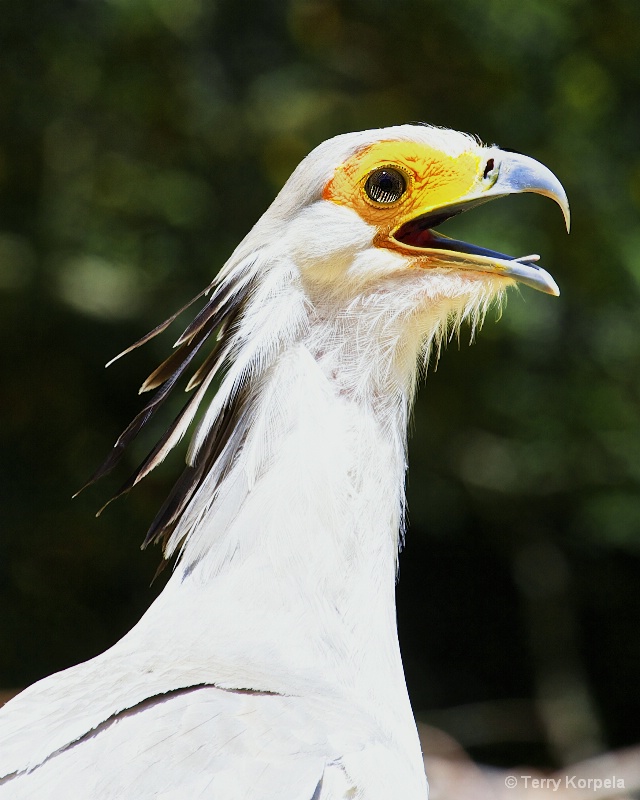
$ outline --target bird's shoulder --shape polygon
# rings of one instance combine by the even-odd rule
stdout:
[[[393,767],[395,758],[382,741],[371,740],[371,726],[364,737],[361,724],[320,699],[259,692],[225,690],[213,686],[198,686],[153,697],[108,719],[75,743],[50,756],[37,769],[0,782],[0,800],[6,796],[16,800],[33,796],[92,798],[146,798],[219,797],[232,800],[248,797],[321,800],[351,796],[373,780],[382,787],[383,773],[402,774]],[[364,797],[383,797],[372,784]]]

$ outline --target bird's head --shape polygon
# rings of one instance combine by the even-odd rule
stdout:
[[[561,206],[568,229],[570,208],[560,182],[547,168],[531,158],[485,146],[464,133],[418,125],[401,126],[341,135],[322,143],[301,162],[274,201],[205,291],[209,301],[179,337],[173,353],[145,381],[140,391],[158,391],[128,427],[90,483],[111,470],[129,442],[135,438],[209,341],[214,347],[189,380],[186,390],[197,389],[178,417],[120,492],[126,492],[151,471],[184,436],[219,369],[227,372],[192,440],[187,468],[150,529],[147,540],[166,539],[175,528],[171,553],[193,520],[182,515],[201,489],[211,498],[244,443],[262,391],[287,350],[301,344],[336,385],[337,394],[395,409],[408,406],[415,381],[416,358],[444,341],[449,330],[464,321],[479,322],[492,301],[517,281],[550,294],[559,294],[553,278],[536,264],[538,256],[512,257],[443,236],[434,230],[444,221],[489,200],[516,193],[533,192],[550,197]],[[187,306],[125,351],[133,349],[163,331]]]
[[[533,192],[553,198],[560,206],[569,227],[568,201],[562,186],[550,170],[532,158],[483,145],[467,134],[420,125],[404,125],[390,128],[338,136],[320,145],[298,166],[257,229],[262,238],[269,226],[277,235],[278,246],[289,253],[305,277],[330,289],[350,291],[362,285],[406,274],[408,268],[423,285],[426,279],[446,296],[492,290],[497,293],[516,281],[550,294],[559,294],[554,278],[536,264],[537,256],[513,257],[443,236],[434,229],[448,219],[495,198],[523,192]]]

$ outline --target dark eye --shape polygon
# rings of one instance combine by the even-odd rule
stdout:
[[[396,202],[404,193],[406,189],[406,180],[404,176],[400,171],[390,168],[382,168],[373,172],[368,178],[365,184],[365,191],[369,198],[377,203],[388,204]]]

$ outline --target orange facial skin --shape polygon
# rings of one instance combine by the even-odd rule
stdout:
[[[340,166],[325,187],[323,193],[323,199],[353,208],[363,220],[377,229],[374,239],[375,246],[388,248],[413,257],[419,256],[420,250],[395,240],[392,236],[403,224],[424,214],[453,203],[470,194],[480,185],[482,174],[480,155],[469,151],[453,157],[426,145],[400,141],[382,141],[365,147]],[[396,169],[403,173],[407,182],[406,192],[395,202],[383,204],[370,200],[364,189],[368,176],[376,170],[385,167]]]

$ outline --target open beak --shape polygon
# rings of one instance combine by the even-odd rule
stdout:
[[[570,224],[569,206],[566,194],[560,182],[550,170],[536,160],[520,154],[508,153],[496,149],[488,152],[482,184],[453,203],[434,208],[424,208],[410,219],[402,222],[391,234],[389,244],[415,257],[426,257],[425,266],[465,269],[502,275],[549,294],[558,295],[559,289],[552,276],[536,263],[540,256],[534,255],[517,258],[450,238],[434,232],[433,228],[450,218],[490,200],[516,193],[532,192],[546,196],[556,201],[562,210],[568,232]]]

